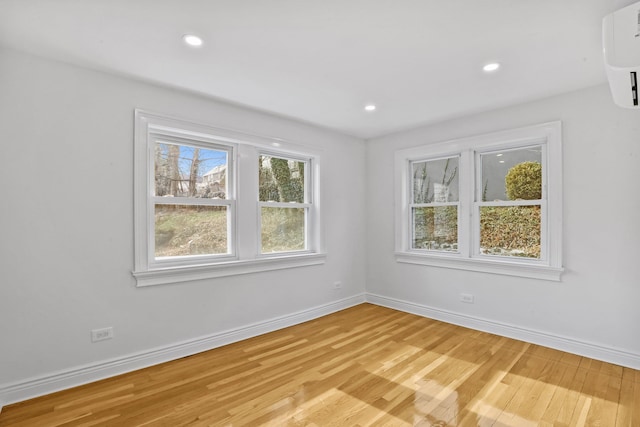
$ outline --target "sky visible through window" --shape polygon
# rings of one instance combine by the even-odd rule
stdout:
[[[223,165],[227,165],[227,152],[207,149],[185,145],[158,143],[161,153],[161,158],[166,161],[169,156],[169,146],[172,145],[179,148],[178,165],[181,177],[188,179],[194,159],[195,150],[198,149],[197,157],[198,163],[198,178],[201,179],[203,175],[210,171],[217,166]]]

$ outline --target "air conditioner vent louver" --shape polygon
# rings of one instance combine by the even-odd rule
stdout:
[[[606,16],[603,20],[603,38],[604,58],[607,75],[614,101],[617,105],[628,108],[640,108],[638,94],[638,76],[640,72],[640,2],[637,2]]]

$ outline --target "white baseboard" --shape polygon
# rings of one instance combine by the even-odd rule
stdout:
[[[640,354],[633,353],[592,343],[503,323],[434,308],[424,305],[375,294],[366,293],[366,302],[421,316],[469,328],[515,339],[603,361],[635,369],[640,369]]]
[[[424,305],[379,295],[369,293],[357,295],[309,309],[231,330],[125,356],[25,380],[17,383],[0,385],[0,413],[3,406],[125,373],[188,356],[294,325],[320,317],[366,302],[454,324],[548,347],[635,369],[640,369],[640,355],[621,350],[507,324],[438,309]]]
[[[78,367],[30,379],[16,383],[0,385],[0,410],[7,405],[118,375],[191,355],[298,324],[348,308],[365,302],[365,294],[363,293],[309,309],[230,330],[158,348],[92,364]]]

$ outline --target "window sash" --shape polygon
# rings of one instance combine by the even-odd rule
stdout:
[[[164,197],[154,197],[149,199],[148,215],[148,240],[147,244],[148,250],[148,261],[150,268],[156,267],[156,268],[180,266],[185,266],[193,264],[198,265],[208,262],[215,262],[227,260],[231,260],[236,258],[236,246],[234,233],[235,223],[236,201],[219,199],[215,200],[203,199],[194,199],[180,200],[180,198]],[[155,257],[156,250],[155,209],[157,205],[192,206],[218,206],[227,208],[227,227],[226,231],[227,247],[227,253],[215,254],[198,254],[179,256]]]
[[[236,149],[235,145],[218,141],[211,138],[197,137],[183,136],[181,137],[175,136],[175,132],[160,133],[160,131],[156,130],[150,133],[150,141],[147,153],[148,175],[148,194],[152,197],[162,197],[155,194],[155,148],[156,144],[165,144],[191,147],[214,151],[226,152],[227,156],[226,187],[226,200],[234,200],[236,196],[235,167],[235,155]],[[176,197],[176,199],[217,200],[219,199],[207,199],[188,197]]]
[[[313,158],[298,156],[288,153],[270,150],[259,150],[257,154],[258,158],[262,156],[274,157],[279,159],[288,160],[299,162],[304,164],[304,190],[303,203],[311,205],[313,202],[314,192],[315,194],[314,188],[313,175],[314,177],[313,169],[315,166]],[[300,203],[298,202],[286,202],[264,201],[260,201],[258,193],[258,201],[262,203]]]
[[[408,214],[409,232],[409,250],[417,252],[458,255],[460,254],[461,240],[460,228],[461,208],[460,202],[434,202],[432,203],[428,203],[410,204],[407,214]],[[414,214],[414,209],[425,208],[430,208],[447,207],[450,206],[456,207],[457,217],[456,244],[458,249],[450,251],[435,249],[419,248],[415,247],[416,233]]]
[[[510,261],[516,260],[522,262],[548,264],[548,247],[547,208],[548,204],[542,200],[523,200],[521,201],[478,202],[473,203],[472,225],[473,235],[471,258],[475,258]],[[521,257],[523,258],[504,255],[484,254],[481,251],[481,214],[480,212],[482,207],[516,207],[519,206],[540,206],[540,258]]]
[[[148,200],[148,217],[147,222],[148,230],[147,234],[148,238],[147,244],[148,252],[148,264],[150,269],[196,265],[213,262],[218,262],[228,260],[232,260],[237,258],[236,249],[235,221],[236,215],[236,201],[225,199],[205,199],[185,198],[163,197],[150,197]],[[155,242],[156,235],[155,224],[155,207],[158,205],[213,206],[227,207],[227,236],[226,234],[228,252],[221,254],[198,254],[182,256],[158,257],[155,256],[156,249]]]
[[[542,181],[542,200],[547,200],[547,183],[548,179],[547,174],[548,155],[547,150],[547,140],[534,139],[536,140],[517,143],[509,143],[491,147],[487,149],[475,149],[471,150],[474,156],[474,198],[475,202],[482,202],[483,190],[482,161],[482,156],[491,155],[498,153],[506,153],[536,147],[541,147]]]
[[[258,221],[257,252],[260,257],[281,256],[291,254],[311,253],[310,244],[310,238],[311,234],[310,229],[312,206],[310,203],[301,203],[263,202],[258,202]],[[303,209],[304,215],[303,229],[304,247],[303,249],[268,252],[263,252],[263,241],[262,237],[263,231],[263,208],[288,209]]]
[[[444,156],[423,158],[415,159],[409,161],[408,167],[409,177],[408,175],[409,182],[408,182],[410,194],[410,202],[413,204],[418,204],[415,202],[414,175],[414,165],[420,163],[424,163],[435,162],[445,160],[455,159],[458,161],[458,165],[456,167],[458,170],[458,186],[457,190],[459,194],[460,192],[460,179],[459,172],[461,168],[461,153],[456,153]],[[438,203],[443,203],[441,202],[426,202],[427,204]],[[460,194],[458,195],[458,203],[460,200]]]
[[[221,253],[211,253],[197,254],[181,255],[159,256],[155,256],[156,249],[155,242],[155,237],[149,241],[150,255],[153,259],[153,264],[164,267],[198,264],[198,265],[205,262],[218,261],[228,259],[233,259],[232,255],[230,252],[231,244],[230,235],[231,217],[230,212],[228,209],[225,213],[226,219],[226,232],[227,252]]]

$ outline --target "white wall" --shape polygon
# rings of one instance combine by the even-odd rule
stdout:
[[[367,292],[384,297],[379,302],[408,308],[413,304],[414,310],[467,324],[530,338],[535,338],[569,348],[577,342],[576,350],[615,360],[617,350],[623,351],[618,360],[640,367],[640,163],[640,111],[624,110],[613,105],[607,85],[588,89],[511,108],[476,115],[372,140],[367,144],[368,220],[368,245]],[[432,267],[396,263],[394,259],[394,223],[392,170],[395,150],[561,119],[563,126],[564,189],[564,273],[562,283]],[[460,292],[473,294],[476,302],[472,305],[459,302]]]
[[[363,299],[365,270],[364,231],[365,148],[363,141],[311,126],[230,105],[199,96],[29,56],[9,50],[0,50],[0,176],[2,200],[0,207],[0,387],[28,383],[74,369],[258,323],[358,296]],[[133,265],[133,146],[134,107],[214,126],[284,139],[322,150],[326,173],[322,175],[323,207],[327,261],[325,265],[138,289],[131,274]],[[91,344],[90,329],[114,326],[115,339]],[[340,291],[332,291],[332,284],[339,279],[344,285]]]

